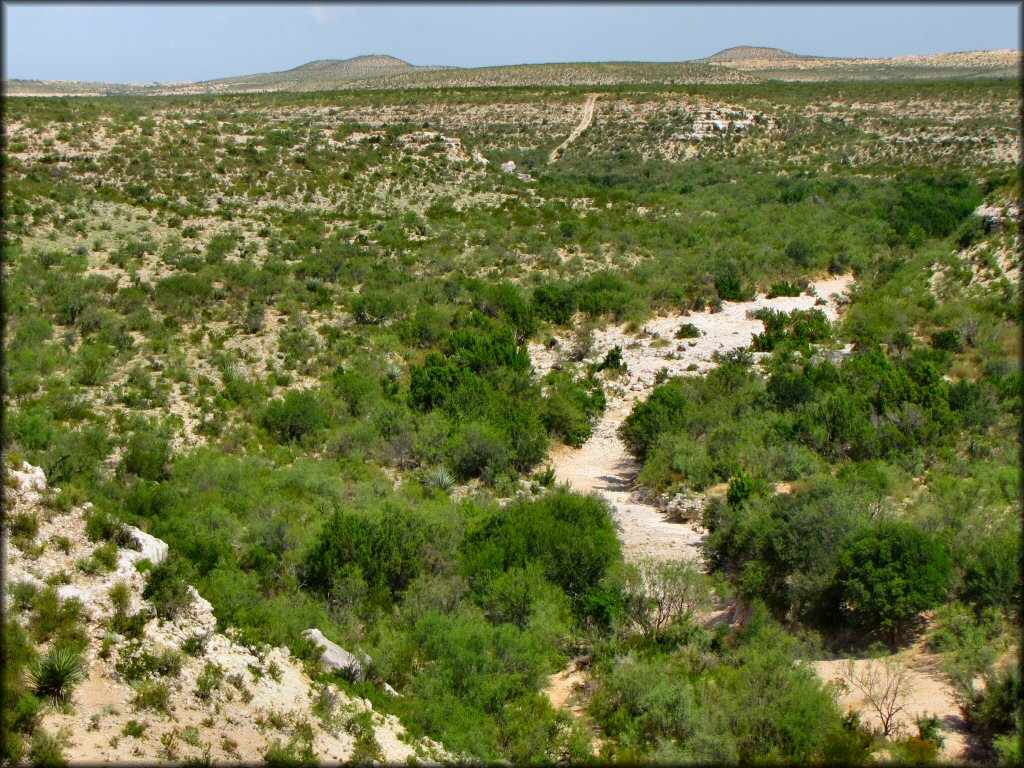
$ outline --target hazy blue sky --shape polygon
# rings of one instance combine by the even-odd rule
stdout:
[[[317,59],[385,52],[413,63],[467,66],[570,61],[621,60],[678,61],[706,56],[726,47],[743,44],[780,47],[798,53],[834,56],[885,56],[985,49],[1018,48],[1019,9],[1016,4],[764,4],[480,4],[181,5],[30,4],[5,2],[4,52],[6,77],[131,82],[197,80],[286,69]]]

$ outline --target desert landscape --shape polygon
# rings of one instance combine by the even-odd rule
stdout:
[[[477,67],[417,66],[384,54],[318,60],[286,71],[190,82],[135,84],[10,79],[4,83],[4,758],[13,764],[329,762],[1019,763],[1021,306],[1020,51],[998,50],[884,58],[834,58],[743,45],[692,61],[559,63]]]

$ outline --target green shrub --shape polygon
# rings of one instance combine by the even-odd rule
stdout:
[[[58,641],[64,645],[84,647],[87,641],[82,625],[84,616],[83,604],[75,598],[59,600],[55,586],[47,586],[36,595],[33,605],[33,611],[28,622],[33,638],[40,643],[52,640]]]
[[[945,329],[940,331],[933,333],[931,337],[931,344],[934,349],[952,352],[963,352],[963,343],[961,333],[955,329]]]
[[[127,444],[124,451],[121,465],[123,470],[136,476],[147,480],[156,481],[164,479],[168,476],[172,458],[170,443],[166,437],[150,430],[138,430],[132,435]]]
[[[596,372],[608,370],[616,372],[627,372],[627,366],[622,359],[622,355],[623,349],[619,346],[614,346],[596,366],[594,369]]]
[[[681,428],[686,424],[690,406],[681,381],[671,380],[653,390],[647,400],[637,403],[620,428],[619,435],[632,454],[643,462],[655,442],[662,433]]]
[[[904,523],[880,523],[853,534],[839,549],[835,582],[840,607],[853,621],[869,630],[880,629],[894,635],[921,611],[939,604],[947,594],[952,567],[949,557],[939,544],[919,529]]]
[[[127,526],[115,519],[111,513],[97,507],[92,507],[87,513],[85,526],[86,534],[90,541],[97,542],[110,542],[122,547],[139,547]]]
[[[262,419],[263,425],[282,442],[296,442],[326,426],[328,419],[326,407],[317,393],[304,390],[290,390],[282,399],[271,401],[265,408]]]
[[[134,695],[132,701],[132,706],[139,710],[150,710],[161,713],[168,714],[170,710],[170,689],[166,684],[153,681],[145,680],[134,685]]]
[[[326,595],[336,592],[341,585],[353,579],[361,581],[378,600],[387,600],[405,590],[421,570],[420,553],[426,542],[424,525],[419,517],[387,504],[377,519],[353,513],[338,511],[328,520],[305,560],[304,581],[309,587]]]
[[[466,571],[472,581],[486,582],[514,567],[524,567],[531,562],[538,563],[547,579],[561,588],[581,610],[585,596],[598,592],[607,571],[622,556],[610,510],[600,498],[579,495],[559,488],[534,501],[522,500],[509,505],[501,514],[490,518],[479,528],[468,533],[461,546]]]
[[[754,292],[752,287],[744,285],[739,269],[733,262],[728,262],[719,268],[714,277],[714,284],[719,298],[724,301],[748,301],[753,298]]]
[[[118,660],[115,664],[115,670],[126,680],[133,683],[154,675],[176,678],[180,675],[182,663],[181,653],[172,648],[165,648],[156,653],[151,653],[143,647],[142,642],[133,642],[123,646],[119,654]]]
[[[90,574],[114,571],[117,565],[119,550],[117,544],[113,542],[106,542],[95,549],[91,557],[86,560],[79,561],[78,565],[85,573]]]
[[[490,482],[511,469],[512,458],[504,437],[497,429],[486,423],[471,423],[462,426],[455,435],[451,451],[452,465],[458,477],[463,480],[481,477]]]
[[[67,766],[68,762],[64,756],[65,739],[59,734],[53,737],[41,728],[34,731],[30,742],[29,757],[32,765],[42,768],[56,768],[60,766]]]
[[[772,283],[769,288],[767,295],[768,299],[780,297],[795,297],[801,295],[804,289],[802,286],[796,283],[785,281],[778,281]]]
[[[579,447],[591,436],[594,421],[606,408],[606,400],[602,386],[596,378],[574,379],[568,371],[552,371],[545,379],[546,389],[541,420],[550,434],[560,439],[567,445]]]
[[[704,335],[702,331],[694,325],[690,323],[684,323],[679,328],[675,334],[675,339],[684,339],[699,338]]]
[[[192,597],[186,580],[191,573],[191,569],[183,558],[172,552],[166,559],[151,570],[142,594],[143,598],[151,601],[158,616],[162,618],[173,619],[192,603]]]
[[[575,292],[570,285],[563,283],[549,283],[536,288],[531,299],[534,311],[539,318],[564,326],[570,322],[578,307],[578,303]]]
[[[224,669],[220,665],[208,662],[204,667],[202,672],[197,680],[197,688],[195,693],[196,697],[203,701],[210,701],[214,691],[219,689],[225,677]]]
[[[125,725],[122,730],[122,735],[131,738],[141,738],[147,729],[147,724],[138,722],[137,720],[131,719]]]

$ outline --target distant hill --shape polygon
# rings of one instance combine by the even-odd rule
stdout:
[[[472,68],[414,65],[389,55],[366,55],[342,60],[322,59],[285,71],[222,78],[198,82],[125,84],[45,80],[7,80],[2,83],[4,96],[187,95],[353,89],[416,88],[601,86],[641,84],[670,85],[752,83],[768,80],[788,81],[811,80],[874,80],[1008,78],[1021,77],[1021,52],[1016,50],[978,51],[882,58],[835,58],[799,55],[776,48],[737,45],[700,60],[677,62],[585,62],[515,65]]]
[[[449,68],[443,67],[419,67],[392,56],[379,54],[359,56],[342,60],[319,60],[285,71],[217,79],[196,83],[196,87],[206,87],[215,92],[225,91],[264,90],[284,91],[329,89],[344,83],[376,77],[419,71],[430,71]]]
[[[700,61],[711,63],[729,63],[754,60],[763,61],[795,61],[816,58],[794,54],[784,50],[770,47],[736,46],[721,51]]]
[[[764,80],[798,81],[853,80],[969,79],[974,78],[1012,78],[1021,76],[1021,51],[1011,50],[975,51],[903,56],[891,58],[835,58],[812,56],[799,56],[775,49],[742,47],[729,49],[705,60],[712,66],[748,74]],[[770,56],[770,52],[776,52],[775,59]]]

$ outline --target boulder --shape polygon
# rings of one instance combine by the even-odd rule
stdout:
[[[511,160],[501,164],[500,169],[504,172],[512,173],[516,171],[516,166],[515,162]]]
[[[305,630],[303,636],[311,641],[321,649],[320,658],[326,668],[333,671],[338,671],[350,677],[353,682],[362,682],[365,678],[365,668],[366,662],[329,640],[316,628]]]
[[[130,533],[139,545],[139,553],[137,557],[132,559],[148,559],[154,566],[160,563],[167,557],[169,550],[168,544],[159,539],[148,534],[134,527],[129,527]]]

